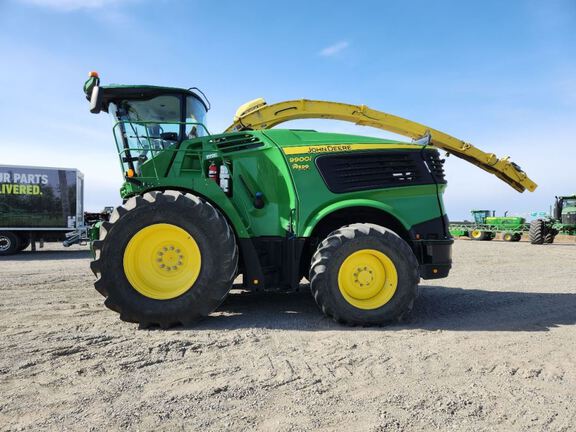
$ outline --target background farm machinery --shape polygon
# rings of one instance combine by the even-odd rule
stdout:
[[[517,216],[495,216],[495,211],[485,210],[472,210],[473,221],[454,222],[450,224],[450,233],[455,237],[459,237],[463,236],[471,238],[472,240],[487,241],[494,239],[497,234],[501,234],[504,241],[511,241],[515,242],[521,240],[522,234],[529,231],[529,225],[523,217]]]
[[[485,210],[472,210],[473,221],[454,222],[450,223],[449,231],[453,237],[468,237],[473,240],[489,241],[495,238],[498,233],[504,241],[520,241],[523,234],[528,234],[530,242],[534,244],[548,244],[553,243],[557,235],[576,236],[576,195],[556,197],[550,216],[542,217],[527,223],[525,217],[517,216],[495,216],[495,211]]]
[[[556,197],[552,212],[551,217],[547,218],[540,218],[531,222],[529,228],[529,235],[531,244],[546,244],[553,243],[555,236],[559,234],[572,236],[576,235],[576,194],[569,196],[562,196]]]

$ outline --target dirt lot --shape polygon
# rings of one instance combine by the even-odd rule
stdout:
[[[88,268],[89,254],[85,249],[62,250],[55,246],[36,254],[28,253],[0,260],[0,430],[267,430],[274,431],[319,430],[390,431],[398,430],[511,431],[539,430],[568,431],[576,428],[576,244],[533,246],[526,243],[476,242],[461,240],[454,245],[454,269],[449,279],[424,283],[411,321],[384,328],[348,329],[325,319],[317,310],[305,286],[296,294],[234,293],[216,314],[195,328],[168,330],[140,330],[134,325],[120,322],[116,314],[104,308],[100,295],[92,288],[93,276]]]

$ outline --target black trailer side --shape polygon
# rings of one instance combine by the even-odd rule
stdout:
[[[66,239],[66,233],[76,230],[84,226],[83,192],[84,186],[84,176],[78,169],[0,165],[0,255],[7,255],[19,252],[35,242],[62,241]]]

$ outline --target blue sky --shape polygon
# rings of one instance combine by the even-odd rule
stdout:
[[[576,193],[576,2],[572,0],[528,1],[370,1],[358,2],[316,1],[269,2],[146,0],[0,0],[0,111],[2,163],[77,167],[86,174],[86,208],[93,210],[119,202],[118,188],[122,180],[111,134],[111,121],[104,115],[91,115],[81,90],[88,71],[98,70],[104,83],[151,84],[203,88],[214,106],[208,117],[208,128],[216,133],[228,126],[238,105],[260,96],[271,102],[297,98],[312,98],[362,104],[414,120],[452,134],[496,155],[509,155],[540,185],[536,193],[519,194],[494,177],[454,157],[447,159],[448,189],[444,199],[451,219],[465,218],[470,208],[484,208],[521,214],[548,209],[554,195]],[[295,122],[289,126],[398,138],[391,134],[338,122],[308,120]]]

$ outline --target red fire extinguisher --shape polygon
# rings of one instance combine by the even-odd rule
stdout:
[[[218,172],[218,168],[214,161],[211,161],[211,164],[209,165],[208,172],[208,178],[216,182],[217,184],[219,181]]]

